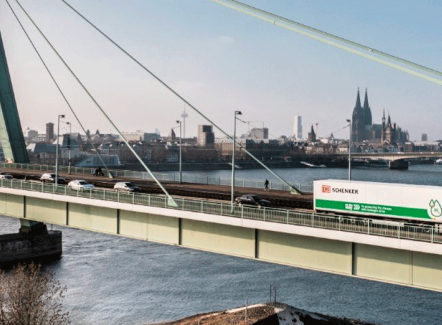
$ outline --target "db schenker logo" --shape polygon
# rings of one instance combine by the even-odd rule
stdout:
[[[327,185],[322,185],[322,192],[325,193],[331,193],[331,186]]]

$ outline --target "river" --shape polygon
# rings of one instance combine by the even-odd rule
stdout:
[[[72,324],[145,324],[176,319],[198,313],[229,308],[244,304],[246,297],[250,304],[269,300],[269,285],[277,286],[277,300],[306,310],[338,316],[356,318],[387,325],[418,324],[442,324],[442,293],[371,281],[211,253],[113,236],[54,226],[63,231],[63,258],[48,265],[62,284],[68,287],[65,304],[71,315]],[[442,185],[442,166],[411,166],[409,171],[353,169],[353,179],[421,184]],[[291,180],[304,183],[323,178],[347,178],[347,169],[316,168],[277,170],[279,174]],[[19,220],[0,216],[0,233],[18,232]],[[238,177],[262,179],[269,178],[268,174],[260,170],[242,170],[237,172]],[[228,171],[212,171],[199,174],[217,177],[229,177]]]

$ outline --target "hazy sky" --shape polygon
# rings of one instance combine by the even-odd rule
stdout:
[[[383,108],[391,114],[392,120],[410,132],[410,140],[419,140],[421,133],[428,133],[429,140],[442,139],[442,87],[337,49],[237,12],[207,0],[69,0],[68,2],[194,105],[228,132],[232,134],[234,110],[242,110],[242,118],[255,126],[267,126],[272,136],[292,135],[294,115],[302,115],[305,136],[312,124],[319,123],[319,136],[325,136],[333,132],[336,137],[348,138],[348,129],[339,131],[351,116],[355,104],[357,88],[363,93],[367,87],[374,123],[380,123]],[[180,101],[88,25],[59,0],[21,0],[22,4],[122,131],[143,130],[149,132],[159,129],[164,136],[174,126],[184,107]],[[442,72],[442,2],[437,0],[377,0],[365,1],[343,0],[244,0],[243,2],[302,23],[438,70]],[[0,25],[23,129],[29,127],[44,132],[46,122],[56,122],[58,114],[67,114],[66,120],[74,123],[73,131],[79,131],[77,124],[28,42],[5,1],[0,1]],[[10,0],[86,127],[93,131],[110,132],[111,128],[27,20],[14,1]],[[196,135],[197,125],[207,123],[187,107],[189,116],[186,122],[186,136]],[[247,125],[238,123],[238,134],[247,132]]]

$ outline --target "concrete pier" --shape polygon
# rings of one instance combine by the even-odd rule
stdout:
[[[38,261],[52,260],[60,258],[62,253],[62,231],[48,231],[43,223],[36,223],[32,229],[21,226],[20,233],[0,235],[0,266],[3,267],[11,265],[20,262],[33,261],[40,262]]]

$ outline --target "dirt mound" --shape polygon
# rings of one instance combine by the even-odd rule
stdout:
[[[357,320],[328,316],[309,312],[284,304],[278,303],[274,305],[262,304],[238,308],[225,311],[214,312],[196,315],[183,319],[165,323],[155,325],[220,325],[224,324],[258,325],[374,325],[373,323],[369,323]]]

